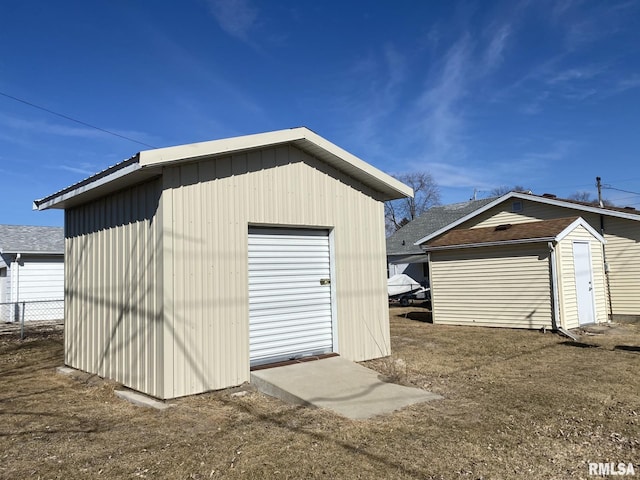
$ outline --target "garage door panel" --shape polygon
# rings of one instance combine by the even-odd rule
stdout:
[[[308,355],[330,352],[333,346],[331,304],[331,288],[329,284],[322,284],[321,280],[330,278],[330,256],[328,232],[303,230],[251,229],[249,235],[249,297],[250,353],[252,365],[277,361]]]
[[[272,289],[267,289],[250,292],[251,299],[250,301],[250,305],[266,302],[270,302],[274,299],[278,299],[280,301],[308,301],[319,300],[321,302],[330,297],[330,293],[319,291],[314,287],[312,288],[303,288],[297,289],[297,293],[290,291],[284,293],[280,291]],[[302,296],[305,298],[300,298]]]
[[[330,310],[325,312],[303,312],[292,314],[285,314],[279,315],[279,320],[278,324],[275,324],[270,317],[262,317],[254,318],[253,327],[253,331],[257,332],[261,330],[284,328],[300,328],[310,324],[316,324],[321,327],[326,326],[328,321],[330,321],[331,314]]]
[[[330,312],[330,308],[324,308],[324,305],[307,305],[291,306],[286,305],[282,306],[274,306],[270,308],[256,309],[251,310],[250,313],[252,320],[258,321],[263,317],[270,317],[273,315],[277,315],[281,316],[289,314],[292,315],[308,313],[321,315],[325,312]]]

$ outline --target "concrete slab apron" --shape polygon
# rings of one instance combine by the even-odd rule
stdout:
[[[407,387],[381,381],[378,373],[340,357],[333,357],[320,360],[301,363],[255,371],[251,373],[251,382],[262,392],[291,403],[329,409],[350,419],[363,419],[382,414],[389,413],[412,404],[443,398],[438,395],[416,388]]]

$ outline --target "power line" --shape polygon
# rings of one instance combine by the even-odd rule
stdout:
[[[609,185],[603,185],[602,188],[606,189],[613,190],[634,195],[640,195],[640,193],[626,190],[616,188]]]
[[[132,142],[151,148],[159,148],[148,144],[120,134],[98,127],[82,121],[35,104],[0,91],[0,95],[13,100],[57,116],[79,124],[126,140]]]

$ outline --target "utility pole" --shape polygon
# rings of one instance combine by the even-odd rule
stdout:
[[[596,183],[598,194],[598,199],[599,205],[602,209],[603,205],[602,195],[601,188],[602,186],[601,181],[601,177],[597,176],[599,177],[596,177]]]

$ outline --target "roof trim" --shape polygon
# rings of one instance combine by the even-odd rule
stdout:
[[[64,250],[56,251],[30,251],[15,249],[10,249],[8,250],[4,249],[0,249],[0,254],[19,254],[24,255],[43,256],[64,255]]]
[[[443,250],[450,250],[472,248],[496,246],[513,245],[533,243],[546,243],[551,241],[555,241],[556,237],[537,237],[537,238],[510,240],[485,242],[470,244],[449,245],[445,246],[431,247],[427,246],[423,247],[425,252],[429,252]]]
[[[261,148],[287,144],[293,144],[362,182],[375,190],[385,194],[388,200],[413,196],[413,189],[317,134],[305,127],[287,129],[216,140],[143,151],[138,153],[141,167],[165,165],[204,158],[222,156],[238,152]]]
[[[592,213],[633,220],[640,221],[640,215],[634,214],[629,214],[599,207],[592,207],[559,200],[516,192],[509,192],[475,211],[430,234],[415,242],[414,245],[420,245],[444,233],[494,207],[512,198],[516,198],[551,205]]]
[[[59,205],[63,206],[64,202],[74,198],[126,176],[142,169],[135,156],[128,160],[122,162],[53,194],[42,199],[34,200],[33,205],[33,210],[45,210],[51,208],[55,208]]]
[[[327,140],[305,127],[289,129],[203,142],[142,151],[127,160],[89,177],[58,192],[33,202],[33,209],[42,210],[53,208],[62,208],[79,203],[84,199],[95,198],[101,194],[125,187],[160,174],[163,166],[206,158],[212,158],[255,149],[287,144],[291,144],[312,155],[381,194],[384,201],[413,196],[413,189],[387,174]]]
[[[607,243],[605,238],[599,233],[585,220],[581,217],[579,217],[556,236],[556,241],[559,242],[561,241],[578,226],[582,226],[593,236],[600,242],[603,244]]]

